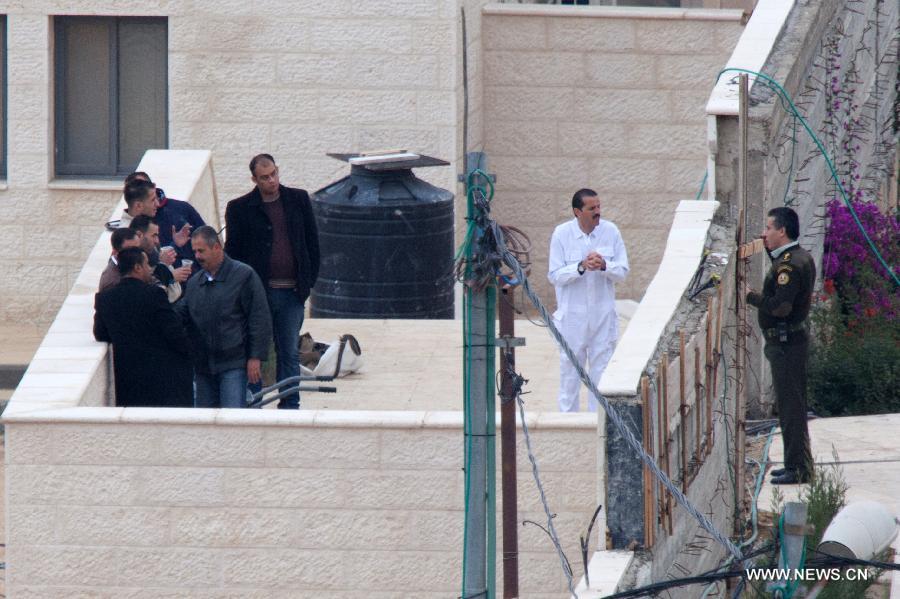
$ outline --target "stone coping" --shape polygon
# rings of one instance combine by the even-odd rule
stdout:
[[[630,566],[634,557],[634,552],[623,550],[597,550],[593,555],[588,564],[591,586],[587,586],[583,576],[575,590],[579,599],[600,599],[617,591],[619,586],[619,582]]]
[[[101,273],[106,266],[110,253],[110,232],[103,229],[54,320],[32,359],[3,414],[5,421],[11,422],[19,414],[86,409],[78,406],[101,404],[100,396],[105,395],[108,366],[107,344],[96,342],[92,336],[94,298]],[[146,172],[163,186],[171,197],[191,200],[199,188],[206,196],[195,203],[211,224],[219,223],[214,186],[210,187],[212,175],[211,152],[204,150],[149,150],[144,155],[137,169]],[[113,220],[120,217],[126,205],[122,197],[110,216]],[[111,189],[120,189],[122,184],[117,184]]]
[[[785,23],[794,5],[795,0],[759,0],[731,56],[727,62],[725,68],[742,68],[760,73],[782,32]],[[708,115],[734,116],[738,114],[739,86],[737,82],[729,82],[739,73],[732,72],[723,74],[712,91],[705,110]],[[752,86],[757,77],[750,74],[747,85]]]
[[[410,429],[424,428],[443,429],[459,429],[463,427],[463,412],[459,411],[307,410],[167,408],[77,407],[68,407],[64,404],[33,406],[21,403],[3,414],[2,423],[7,424],[31,423],[36,424],[64,423],[95,424],[150,424],[238,426],[257,427],[261,426]],[[531,430],[597,430],[597,415],[593,413],[526,412],[526,423]],[[522,423],[518,413],[516,417],[517,426],[521,429]],[[500,414],[496,415],[496,427],[500,428]]]
[[[697,268],[704,250],[710,225],[720,203],[706,200],[682,200],[676,209],[663,256],[656,274],[647,289],[624,334],[619,341],[598,386],[602,394],[612,396],[633,396],[637,391],[641,376],[654,354],[666,327],[674,314]]]
[[[47,185],[47,189],[60,190],[104,191],[122,191],[122,183],[120,179],[116,180],[98,179],[90,179],[76,178],[74,179],[62,178],[50,180]]]
[[[579,6],[549,5],[538,4],[489,3],[482,8],[482,15],[497,15],[543,17],[574,17],[661,20],[728,21],[741,21],[744,15],[742,9],[696,9],[649,7]]]

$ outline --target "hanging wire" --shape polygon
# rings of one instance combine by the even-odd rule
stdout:
[[[463,282],[476,288],[490,284],[501,270],[504,264],[511,270],[519,281],[525,294],[538,311],[547,328],[575,369],[582,381],[605,411],[610,421],[618,430],[625,441],[641,459],[659,481],[666,487],[676,500],[715,540],[729,551],[739,563],[743,559],[741,550],[729,539],[703,514],[697,509],[645,451],[633,432],[625,423],[617,411],[612,409],[608,401],[599,391],[577,359],[574,353],[553,322],[546,308],[531,286],[529,279],[513,253],[507,248],[503,231],[498,223],[491,219],[488,212],[484,210],[478,217],[478,225],[484,232],[477,241],[478,251],[473,252],[462,269],[472,275]],[[477,204],[485,201],[477,195],[472,198]]]

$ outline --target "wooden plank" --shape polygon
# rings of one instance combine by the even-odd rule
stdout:
[[[699,471],[700,465],[704,462],[701,458],[702,454],[702,437],[701,433],[703,413],[702,406],[703,399],[702,394],[701,371],[701,351],[698,343],[694,344],[694,391],[695,395],[694,410],[694,429],[695,434],[694,451],[696,462],[695,474]]]
[[[763,240],[760,237],[752,241],[742,244],[738,249],[738,259],[744,259],[749,258],[756,254],[761,253],[765,251]]]
[[[713,336],[714,310],[715,305],[714,298],[710,297],[707,300],[707,310],[705,356],[705,377],[704,381],[705,391],[706,424],[705,433],[705,453],[707,456],[711,453],[712,445],[712,435],[713,431],[712,408],[714,390],[713,387]],[[721,284],[719,287],[721,291]]]
[[[654,516],[653,478],[649,467],[645,464],[643,468],[644,518],[644,548],[652,547],[654,540],[655,523]],[[651,404],[649,392],[649,379],[646,375],[641,378],[642,415],[643,433],[643,447],[649,456],[653,456],[653,447],[651,417]]]
[[[735,260],[735,306],[737,322],[735,346],[735,376],[737,380],[735,410],[734,466],[735,486],[735,525],[737,528],[744,494],[743,465],[744,453],[744,426],[746,399],[746,340],[747,320],[745,299],[741,291],[744,287],[747,276],[749,258]],[[749,87],[747,74],[742,73],[739,78],[739,133],[740,149],[739,162],[740,184],[739,188],[740,208],[737,229],[739,247],[746,242],[746,218],[748,202],[749,142]]]
[[[711,385],[713,402],[717,402],[718,398],[717,393],[718,373],[720,357],[722,322],[722,312],[724,303],[723,299],[723,285],[720,285],[717,290],[716,309],[715,339],[714,343],[712,365],[713,363]],[[711,447],[715,442],[715,424],[711,419],[710,424],[710,438],[709,442]],[[727,426],[727,421],[723,416],[723,420]]]
[[[680,403],[679,408],[679,427],[681,451],[681,482],[682,492],[686,493],[688,485],[688,454],[689,456],[687,427],[688,421],[688,411],[686,387],[686,377],[685,334],[684,330],[679,330],[679,399]]]
[[[664,450],[663,455],[663,471],[671,481],[670,464],[670,446],[671,440],[669,434],[668,401],[668,366],[669,362],[667,352],[663,352],[660,369],[661,371],[661,388],[664,420],[663,429]],[[672,513],[672,498],[671,493],[665,492],[666,504],[665,510],[668,533],[671,535],[673,530]]]
[[[657,394],[656,398],[657,404],[657,443],[658,449],[656,457],[658,465],[663,472],[667,471],[664,466],[665,452],[665,440],[666,436],[665,431],[666,421],[662,390],[663,380],[663,371],[662,360],[660,360],[657,370],[656,383]],[[657,497],[659,518],[663,529],[667,529],[665,526],[665,491],[662,482],[659,482]]]

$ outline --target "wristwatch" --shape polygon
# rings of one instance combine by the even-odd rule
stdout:
[[[579,275],[583,275],[584,274],[586,270],[584,266],[583,262],[579,262],[577,266],[577,271]]]

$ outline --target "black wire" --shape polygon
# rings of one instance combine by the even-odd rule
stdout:
[[[641,597],[655,594],[668,589],[699,584],[705,584],[731,578],[744,576],[744,570],[733,570],[724,572],[674,579],[648,585],[627,591],[604,596],[602,599],[627,599],[635,597]]]
[[[522,523],[523,527],[527,524],[531,524],[541,529],[550,539],[553,544],[557,545],[551,532],[545,527],[539,523],[532,520],[523,520]],[[564,551],[558,546],[558,550],[564,559],[568,575],[572,577],[573,573],[570,561]],[[552,519],[556,518],[557,514],[553,513],[550,517]]]
[[[893,563],[836,556],[822,552],[812,548],[808,548],[807,551],[823,557],[813,560],[807,560],[807,564],[820,566],[855,565],[866,566],[888,570],[900,570],[900,564]]]
[[[694,576],[674,579],[659,582],[603,597],[602,599],[624,599],[654,594],[667,589],[696,584],[709,583],[729,578],[739,577],[743,579],[746,575],[746,568],[721,571],[721,567]],[[770,542],[760,548],[744,555],[745,560],[768,552],[775,547],[775,542]]]

